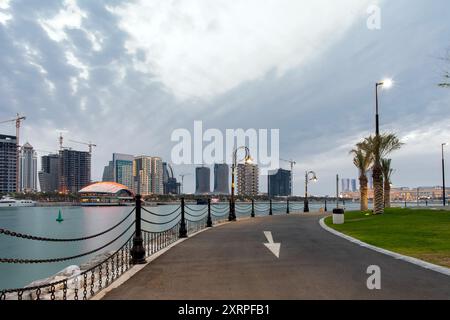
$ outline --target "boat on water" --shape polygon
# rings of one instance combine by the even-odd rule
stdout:
[[[18,200],[7,196],[1,199],[0,200],[0,208],[19,207],[34,207],[36,206],[36,202],[31,200]]]

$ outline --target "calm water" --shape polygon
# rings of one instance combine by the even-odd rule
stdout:
[[[59,208],[36,207],[32,208],[0,208],[0,228],[22,233],[51,238],[76,238],[95,234],[113,226],[127,215],[134,208],[130,207],[74,207],[62,208],[64,222],[60,223],[56,222]],[[41,259],[64,257],[74,255],[95,249],[109,242],[125,230],[134,221],[134,213],[117,229],[105,235],[86,241],[67,243],[44,242],[21,239],[0,235],[0,257],[5,258]],[[46,278],[71,265],[80,265],[99,253],[117,249],[130,237],[134,227],[130,231],[115,243],[92,255],[62,263],[36,264],[31,265],[11,264],[0,264],[0,289],[22,287],[38,279]],[[166,205],[146,208],[158,214],[166,214],[175,210],[178,206]],[[168,217],[154,217],[143,211],[143,218],[156,222],[166,222],[176,217],[178,212]],[[143,228],[149,231],[160,231],[168,229],[178,223],[175,221],[170,224],[156,227],[143,222]],[[250,215],[250,205],[236,205],[237,217]],[[274,214],[284,214],[286,210],[286,205],[282,203],[273,203]],[[257,204],[257,215],[268,215],[268,204]],[[291,212],[302,211],[303,203],[291,203]],[[310,211],[316,211],[323,207],[323,203],[310,202]],[[206,206],[187,205],[200,212],[190,211],[195,215],[199,215]],[[345,205],[347,210],[358,209],[359,203],[349,203]],[[334,207],[335,203],[328,202],[329,211]],[[228,204],[217,204],[218,208],[225,208]],[[199,218],[190,218],[197,221]]]

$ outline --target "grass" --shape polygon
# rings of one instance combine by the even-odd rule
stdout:
[[[326,218],[325,222],[328,226],[333,228],[338,231],[351,236],[369,244],[402,254],[410,256],[427,261],[432,263],[450,268],[450,211],[393,208],[387,209],[383,215],[374,215],[359,211],[345,213],[345,224],[341,225],[333,225],[331,217]]]

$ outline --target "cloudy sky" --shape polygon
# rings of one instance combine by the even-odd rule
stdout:
[[[392,155],[395,172],[393,181],[396,186],[440,185],[440,143],[450,140],[450,90],[437,87],[446,66],[440,58],[450,49],[450,14],[448,0],[421,1],[329,0],[304,1],[296,0],[246,0],[242,1],[160,0],[109,1],[95,0],[0,0],[0,120],[11,118],[18,112],[27,116],[22,132],[22,141],[29,141],[37,150],[57,150],[57,132],[64,129],[66,138],[97,143],[93,160],[93,179],[98,180],[113,152],[161,156],[169,162],[172,146],[170,135],[177,128],[193,129],[194,120],[202,120],[205,128],[280,129],[280,156],[297,160],[295,194],[302,192],[304,170],[315,170],[321,180],[311,188],[314,194],[333,194],[335,173],[351,178],[358,176],[348,152],[354,143],[374,130],[374,83],[385,77],[394,77],[395,85],[391,90],[382,92],[380,102],[382,130],[396,132],[407,145]],[[368,11],[374,4],[381,9],[381,28],[372,30],[367,27]],[[14,134],[13,124],[1,124],[0,133]],[[185,191],[193,192],[193,175],[185,179]],[[177,167],[176,174],[193,172],[192,168]],[[67,142],[65,146],[84,149],[84,146]],[[261,192],[267,189],[262,182]]]

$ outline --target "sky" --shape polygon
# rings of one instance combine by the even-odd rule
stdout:
[[[294,194],[302,194],[305,170],[315,170],[320,181],[310,186],[311,193],[318,195],[334,194],[335,174],[345,178],[356,178],[358,173],[348,152],[355,143],[374,131],[374,83],[386,77],[394,78],[395,87],[380,92],[381,131],[396,133],[406,145],[391,155],[394,169],[393,186],[433,186],[441,184],[441,142],[450,142],[450,90],[438,87],[447,65],[441,58],[450,50],[450,12],[447,0],[420,1],[326,0],[307,1],[287,0],[202,1],[198,0],[133,0],[68,0],[62,1],[0,0],[0,121],[12,118],[19,112],[27,117],[21,131],[21,142],[29,141],[41,154],[57,150],[59,132],[64,132],[65,146],[87,151],[86,146],[69,143],[69,139],[97,143],[93,156],[92,180],[101,180],[103,169],[114,152],[161,157],[171,162],[172,132],[180,127],[193,131],[194,121],[202,121],[205,128],[230,129],[280,129],[280,157],[297,161],[294,173]],[[175,166],[175,174],[190,173],[185,179],[185,192],[194,192],[194,168],[190,166]],[[367,21],[373,18],[373,7],[380,9],[380,28],[368,28]],[[0,124],[0,134],[15,134],[14,125]],[[267,191],[266,178],[261,177],[261,192]],[[281,167],[288,169],[290,164],[282,162]]]

